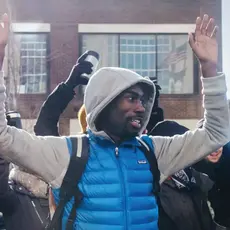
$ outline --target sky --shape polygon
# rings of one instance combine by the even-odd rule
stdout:
[[[223,71],[226,75],[228,89],[228,93],[227,94],[229,100],[230,98],[230,12],[229,14],[230,6],[230,0],[222,0],[222,53],[223,67]]]

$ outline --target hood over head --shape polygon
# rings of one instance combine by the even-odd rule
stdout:
[[[90,79],[86,87],[84,99],[84,103],[86,108],[87,118],[87,122],[90,129],[94,134],[105,136],[105,133],[102,131],[99,132],[96,128],[95,121],[104,108],[108,105],[118,96],[124,91],[129,88],[139,83],[141,83],[149,88],[149,92],[150,98],[148,103],[146,107],[146,116],[145,123],[142,128],[140,134],[143,132],[147,125],[150,118],[152,108],[155,96],[155,86],[149,78],[145,78],[138,74],[130,70],[122,68],[114,67],[104,67],[95,72]]]

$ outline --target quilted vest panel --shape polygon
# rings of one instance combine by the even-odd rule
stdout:
[[[158,209],[155,197],[152,192],[152,182],[153,180],[149,165],[143,153],[138,147],[140,144],[135,138],[129,141],[123,143],[118,147],[110,141],[102,138],[96,137],[90,134],[90,156],[86,168],[78,185],[84,197],[80,205],[77,210],[77,216],[74,225],[76,230],[138,230],[157,230],[158,214]],[[66,205],[63,217],[63,230],[65,229],[67,219],[70,213],[73,202],[73,200]],[[56,188],[53,192],[56,202],[58,202],[58,196],[59,192]],[[145,141],[152,145],[150,138],[145,136]]]

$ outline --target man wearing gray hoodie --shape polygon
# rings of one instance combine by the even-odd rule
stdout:
[[[157,230],[158,212],[156,198],[153,194],[153,179],[148,162],[140,148],[140,144],[136,137],[141,135],[149,120],[155,95],[155,88],[152,82],[130,70],[119,68],[102,68],[92,76],[86,88],[84,103],[86,107],[88,128],[90,157],[78,186],[83,196],[80,205],[77,209],[77,216],[73,224],[73,229],[92,230],[98,229],[125,230]],[[195,33],[188,36],[190,44],[201,65],[205,115],[205,122],[203,128],[172,137],[163,137],[141,136],[142,140],[146,142],[155,154],[161,174],[161,182],[166,178],[181,169],[185,168],[203,158],[229,141],[229,113],[226,95],[226,83],[224,74],[216,72],[218,48],[216,37],[217,28],[213,20],[206,15],[202,19],[197,17]],[[38,137],[13,127],[8,127],[5,118],[5,89],[3,75],[1,71],[0,84],[0,156],[20,166],[41,177],[52,186],[56,202],[58,202],[58,193],[67,169],[70,159],[70,155],[72,148],[70,139],[66,137]],[[4,49],[8,40],[9,21],[7,15],[3,15],[3,24],[0,28],[0,65],[4,58]],[[67,220],[73,205],[73,199],[65,207],[62,220],[62,229],[66,229]],[[77,156],[82,155],[78,151]]]

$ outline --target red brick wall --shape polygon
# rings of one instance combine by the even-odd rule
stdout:
[[[50,91],[61,81],[65,79],[78,56],[78,43],[77,24],[80,23],[193,23],[199,14],[207,13],[216,18],[219,25],[221,25],[221,0],[128,0],[51,0],[11,0],[11,4],[13,12],[13,17],[18,21],[25,22],[29,21],[31,22],[35,21],[51,23],[50,44],[51,51],[50,60]],[[166,118],[188,119],[193,118],[199,118],[202,116],[201,101],[201,97],[196,95],[182,97],[174,96],[161,96],[161,104],[165,111]],[[19,109],[25,117],[31,104],[38,110],[45,96],[34,96],[27,95],[21,96]],[[64,115],[67,118],[76,116],[76,111],[81,102],[78,101],[69,106]],[[0,11],[4,11],[4,7],[0,7]]]

